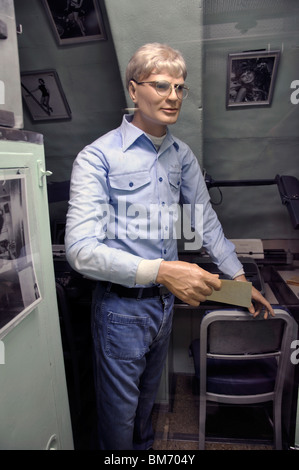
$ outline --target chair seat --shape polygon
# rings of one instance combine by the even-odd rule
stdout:
[[[207,392],[228,395],[252,395],[272,392],[274,388],[277,371],[277,362],[275,358],[243,360],[215,359],[207,358]],[[193,341],[190,347],[190,352],[194,359],[195,375],[198,382],[200,378],[200,354],[199,339]]]

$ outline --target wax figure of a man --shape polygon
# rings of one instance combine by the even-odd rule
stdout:
[[[142,46],[130,60],[126,73],[127,87],[135,107],[134,115],[124,115],[121,125],[84,148],[74,161],[65,241],[68,260],[75,270],[98,281],[93,300],[92,327],[99,436],[99,448],[104,449],[150,449],[154,439],[151,421],[151,414],[167,353],[172,324],[172,311],[175,296],[193,306],[205,301],[207,295],[221,287],[219,277],[204,270],[195,264],[178,261],[175,222],[179,217],[179,207],[187,208],[194,229],[206,250],[224,274],[246,282],[242,266],[235,253],[233,244],[225,238],[222,228],[211,205],[209,195],[197,159],[186,144],[172,135],[168,127],[177,121],[183,101],[188,92],[185,82],[187,71],[182,55],[168,46],[154,43]],[[265,307],[265,316],[274,314],[271,306],[254,287],[251,295],[256,304],[249,311],[256,316]]]

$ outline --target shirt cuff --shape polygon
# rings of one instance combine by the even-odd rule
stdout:
[[[138,266],[136,274],[135,283],[135,284],[142,285],[153,284],[156,282],[156,278],[160,267],[160,265],[163,260],[162,258],[158,258],[160,259],[150,260],[142,259]]]
[[[232,276],[232,279],[234,279],[238,276],[243,275],[245,275],[245,272],[243,268],[241,269],[237,272],[237,273]]]

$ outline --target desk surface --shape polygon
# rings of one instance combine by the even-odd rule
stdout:
[[[295,269],[297,270],[290,270],[280,271],[279,269],[278,273],[287,284],[288,286],[295,295],[299,298],[299,285],[295,285],[289,284],[286,282],[295,276],[299,278],[299,269]]]

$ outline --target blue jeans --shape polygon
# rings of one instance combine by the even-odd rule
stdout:
[[[136,299],[120,297],[114,293],[107,292],[105,287],[98,283],[94,294],[92,314],[92,331],[94,350],[94,361],[95,381],[98,421],[99,444],[100,450],[145,450],[152,446],[154,438],[151,420],[151,415],[168,350],[169,341],[172,325],[172,317],[174,296],[169,293],[160,297],[145,299]]]

